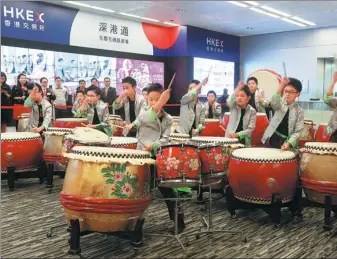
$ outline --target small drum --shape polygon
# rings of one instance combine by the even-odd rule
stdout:
[[[299,146],[305,146],[303,145],[307,142],[313,142],[315,138],[315,132],[314,127],[315,125],[313,121],[309,119],[304,119],[304,127],[300,135],[299,140]]]
[[[256,124],[255,128],[252,133],[252,141],[251,145],[254,147],[264,146],[261,140],[263,136],[265,131],[267,128],[269,124],[268,118],[266,114],[264,113],[257,113],[256,118]],[[224,128],[227,128],[229,122],[229,118],[230,114],[229,112],[225,114],[223,122]]]
[[[174,143],[176,144],[171,144],[160,147],[158,150],[156,158],[157,170],[157,177],[158,185],[162,187],[169,187],[173,188],[186,187],[190,187],[195,186],[200,183],[200,173],[201,165],[197,148],[193,145],[189,145],[181,143]]]
[[[43,143],[40,134],[36,133],[28,132],[15,132],[11,133],[5,133],[1,134],[1,173],[7,173],[7,166],[11,165],[11,166],[15,167],[16,172],[20,172],[29,171],[37,169],[40,165],[42,160],[43,147]],[[11,153],[12,156],[8,162],[8,153]]]
[[[150,152],[135,150],[95,147],[77,146],[72,149],[71,153],[64,154],[69,160],[67,168],[62,191],[60,194],[60,202],[64,208],[65,217],[69,225],[71,219],[80,219],[80,231],[114,232],[118,231],[133,230],[137,221],[143,214],[152,199],[150,193],[150,184],[151,180],[150,171],[150,165],[155,162],[151,157]]]
[[[54,163],[60,160],[60,159],[62,155],[62,151],[64,139],[65,136],[72,133],[73,130],[69,128],[54,128],[50,127],[43,133],[45,137],[44,146],[43,158],[45,162],[50,163]]]
[[[279,74],[272,70],[266,69],[261,69],[252,73],[249,77],[253,77],[257,78],[258,82],[259,89],[262,89],[264,92],[264,96],[267,100],[271,100],[273,95],[277,92],[277,89],[281,81],[281,77]]]
[[[326,123],[322,123],[318,126],[315,136],[315,141],[318,142],[329,142],[331,135],[332,134],[326,134],[326,129],[328,124]]]
[[[116,148],[133,149],[137,149],[138,140],[137,138],[129,137],[111,137],[111,147]]]
[[[282,203],[290,202],[295,196],[298,179],[298,165],[296,155],[290,151],[280,151],[279,149],[267,148],[246,148],[242,149],[234,150],[230,159],[228,171],[229,173],[229,183],[236,198],[245,202],[259,204],[271,204],[273,192],[281,195],[281,199]]]
[[[113,136],[123,136],[123,129],[124,123],[121,117],[122,116],[116,115],[110,115],[109,118],[109,124],[113,132]],[[120,127],[115,127],[118,126]]]
[[[18,132],[24,132],[28,131],[28,127],[30,115],[30,113],[23,113],[19,116],[18,117]]]
[[[83,124],[88,124],[88,120],[85,118],[58,118],[60,119],[56,119],[53,125],[53,127],[62,128],[70,128],[83,127],[82,123]]]
[[[177,128],[179,125],[179,120],[180,118],[176,116],[174,116],[172,117],[173,121],[171,128],[171,133],[174,133]]]
[[[191,139],[189,134],[172,133],[171,133],[169,137],[170,142],[183,142],[190,141],[190,139]]]
[[[324,204],[325,196],[326,194],[330,194],[332,197],[332,204],[337,206],[337,143],[309,142],[307,142],[301,150],[300,148],[301,156],[300,172],[301,179],[300,177],[304,190],[304,192],[308,200]]]
[[[205,127],[201,133],[200,135],[203,136],[210,136],[221,137],[225,135],[225,131],[220,127],[220,120],[218,119],[205,119]]]
[[[95,129],[88,128],[84,127],[78,127],[73,130],[73,134],[70,134],[65,136],[62,150],[62,156],[60,160],[60,163],[64,165],[66,164],[66,160],[64,156],[66,153],[70,153],[71,149],[75,146],[92,146],[109,147],[111,146],[111,142],[108,136],[102,132]]]

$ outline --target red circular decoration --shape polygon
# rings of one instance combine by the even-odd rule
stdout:
[[[155,25],[154,24],[142,23],[143,30],[147,38],[153,46],[159,49],[167,49],[173,46],[173,45],[176,41],[178,37],[180,32],[180,28],[179,26],[175,27],[167,27]]]

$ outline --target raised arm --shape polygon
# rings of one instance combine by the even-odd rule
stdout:
[[[233,93],[227,100],[227,104],[230,109],[232,109],[236,104],[236,96],[239,91],[243,89],[244,85],[244,83],[241,79],[238,83],[238,84]]]
[[[324,102],[329,106],[334,109],[337,107],[337,98],[335,97],[333,97],[333,92],[335,84],[336,86],[337,80],[337,70],[333,75],[332,80],[328,88],[325,96],[324,97]]]
[[[290,80],[286,77],[283,77],[277,89],[276,95],[275,93],[272,98],[270,104],[271,107],[274,111],[279,109],[281,108],[282,100],[282,94],[285,87],[285,86],[289,84]]]
[[[113,108],[119,110],[117,109],[121,109],[124,105],[124,99],[126,96],[126,95],[125,91],[122,91],[118,98],[113,102]]]

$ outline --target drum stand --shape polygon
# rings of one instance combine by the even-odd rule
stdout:
[[[325,196],[324,209],[325,209],[324,214],[324,224],[323,228],[330,231],[333,229],[331,216],[331,212],[335,212],[334,213],[335,218],[337,215],[337,207],[336,205],[332,205],[332,198],[329,194]],[[337,235],[337,232],[335,231],[334,231],[333,235]]]
[[[237,217],[235,210],[240,209],[249,209],[260,208],[264,210],[271,218],[276,227],[280,227],[281,223],[281,207],[289,207],[292,213],[293,218],[296,214],[297,217],[302,218],[302,208],[301,204],[302,192],[302,187],[297,185],[294,199],[292,201],[282,204],[281,195],[277,193],[273,193],[272,196],[271,205],[259,204],[251,203],[239,200],[234,197],[233,190],[229,184],[226,189],[226,198],[228,206],[228,211],[233,219]]]
[[[51,193],[54,186],[53,184],[54,170],[54,164],[49,162],[45,162],[47,173],[47,183],[45,187],[48,188],[49,188],[48,191],[49,195]]]

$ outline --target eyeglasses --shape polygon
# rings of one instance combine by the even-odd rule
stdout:
[[[284,90],[283,93],[286,94],[293,95],[291,94],[296,94],[299,92],[291,91]]]
[[[97,95],[86,95],[87,97],[92,98],[97,97]]]

